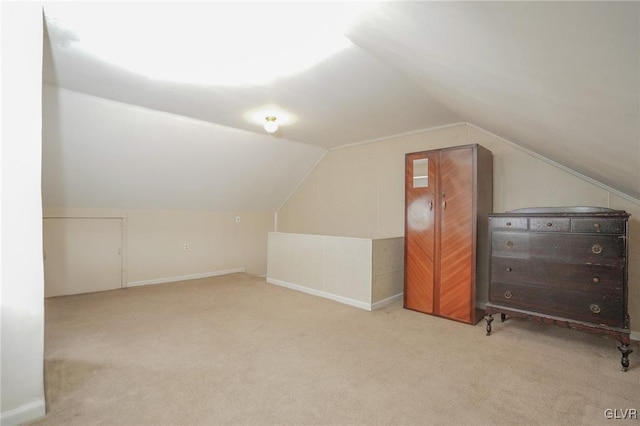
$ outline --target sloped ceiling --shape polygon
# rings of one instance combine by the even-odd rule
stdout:
[[[424,90],[461,118],[636,198],[640,196],[640,2],[604,2],[404,2],[384,5],[351,32],[350,37],[357,45],[411,77]]]
[[[43,189],[45,205],[91,207],[257,209],[275,209],[328,148],[461,121],[468,121],[638,199],[640,192],[640,2],[387,2],[371,7],[346,33],[353,44],[310,68],[266,83],[249,85],[207,85],[155,79],[117,67],[76,47],[77,35],[56,26],[56,18],[68,13],[85,14],[90,27],[96,8],[121,8],[123,18],[134,4],[45,4],[46,39],[43,76],[45,83],[54,87],[45,90]],[[247,111],[270,103],[294,114],[298,120],[271,136],[246,118]],[[231,2],[179,4],[185,10],[221,15]],[[206,55],[214,55],[222,40],[208,40]],[[142,3],[144,7],[152,17],[155,3]],[[175,34],[181,46],[188,48],[192,43]],[[116,19],[110,22],[115,32],[121,24]],[[268,36],[256,35],[264,44],[268,45]],[[164,23],[165,31],[172,31],[171,21]],[[324,7],[319,3],[306,3],[307,7]],[[151,31],[140,21],[140,31]],[[242,5],[250,14],[251,2]]]
[[[318,147],[239,130],[185,117],[112,101],[45,85],[43,96],[43,110],[49,112],[43,115],[43,204],[48,207],[152,209],[261,210],[274,211],[307,172],[323,154],[324,150]]]

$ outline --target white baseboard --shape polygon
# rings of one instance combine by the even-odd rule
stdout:
[[[195,279],[224,275],[241,272],[245,272],[245,266],[242,267],[229,269],[210,272],[195,274],[179,276],[167,277],[155,279],[138,281],[128,282],[127,287],[141,286],[153,284],[157,284],[181,281]]]
[[[3,426],[10,426],[19,425],[36,420],[45,416],[46,412],[45,403],[44,399],[41,399],[11,410],[0,413],[0,424]]]
[[[288,282],[268,277],[267,277],[265,282],[312,295],[336,301],[345,304],[369,311],[372,311],[372,305],[369,303],[359,301],[334,294]]]
[[[399,293],[397,294],[382,300],[374,303],[371,305],[371,309],[374,310],[378,309],[390,304],[399,300],[402,300],[403,296],[404,293]]]

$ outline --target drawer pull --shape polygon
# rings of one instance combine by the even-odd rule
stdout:
[[[598,244],[594,244],[591,249],[591,251],[595,254],[600,254],[602,251],[602,246],[601,246]]]
[[[594,277],[593,279],[593,283],[594,283],[598,284],[600,281],[601,280],[597,277]]]
[[[506,271],[509,272],[513,271],[512,270],[512,268],[510,267],[506,267]]]
[[[513,246],[513,242],[511,241],[507,241],[506,245],[508,249],[509,248],[512,248]]]
[[[507,299],[511,299],[512,297],[512,293],[510,291],[506,291],[504,294],[504,297]]]
[[[551,222],[547,222],[546,225],[548,227],[552,227],[553,225],[553,223]]]
[[[596,304],[591,304],[590,307],[590,309],[593,313],[598,314],[601,312],[601,308]]]
[[[600,223],[594,223],[593,225],[596,231],[596,232],[600,232],[600,227],[601,227]]]
[[[506,221],[506,226],[508,227],[512,226],[512,224],[509,220],[507,223]]]

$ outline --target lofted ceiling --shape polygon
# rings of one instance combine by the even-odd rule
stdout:
[[[43,189],[45,206],[143,208],[276,209],[328,148],[464,121],[483,128],[635,198],[640,198],[640,2],[394,2],[378,3],[313,2],[113,3],[47,3],[44,8],[46,28],[43,71],[45,87]],[[355,3],[359,8],[356,18],[340,22],[346,42],[336,51],[280,76],[270,76],[271,68],[292,58],[305,57],[308,49],[331,35],[312,25],[334,23]],[[265,106],[287,112],[293,119],[271,136],[248,117],[251,111]],[[228,79],[255,70],[263,80],[235,82]],[[126,47],[132,47],[133,67],[117,63]],[[174,65],[185,65],[182,78],[167,74]],[[276,33],[290,23],[298,24],[284,33],[285,39],[276,39]],[[228,63],[232,75],[213,78]],[[198,61],[191,65],[186,53],[194,53]],[[223,28],[224,32],[214,36],[206,31]],[[133,28],[134,34],[126,37],[126,28]]]

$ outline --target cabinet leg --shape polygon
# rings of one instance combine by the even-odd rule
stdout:
[[[502,313],[500,314],[501,322],[504,322],[506,319],[506,314]]]
[[[621,352],[622,356],[621,363],[622,367],[622,371],[627,371],[629,366],[629,362],[628,355],[633,352],[633,350],[629,348],[629,345],[625,343],[621,343],[618,349]]]
[[[485,316],[486,326],[486,334],[488,337],[491,333],[492,329],[491,324],[493,321],[493,315],[491,314],[489,314]]]

